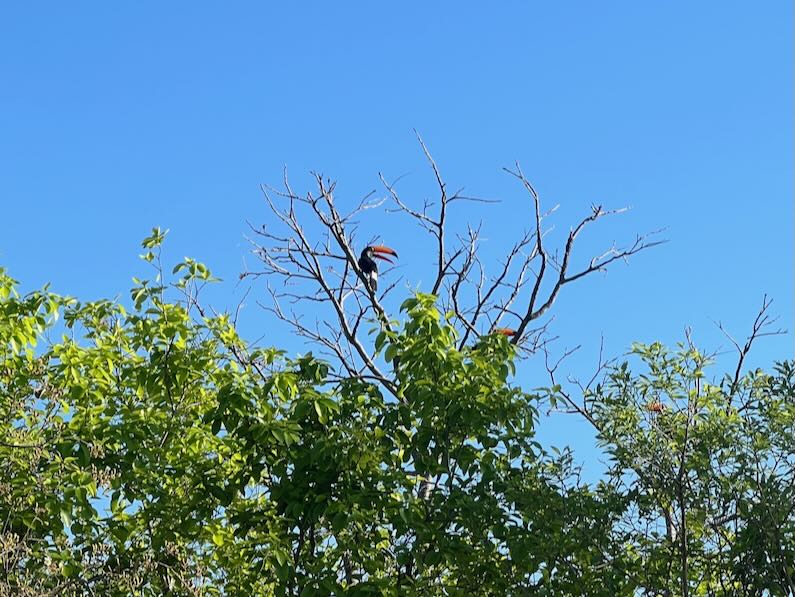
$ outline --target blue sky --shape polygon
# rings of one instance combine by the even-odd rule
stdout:
[[[296,3],[237,2],[5,3],[0,12],[0,262],[29,289],[51,281],[56,291],[85,298],[126,295],[131,276],[147,273],[138,259],[140,241],[155,224],[171,230],[165,256],[175,261],[188,254],[204,261],[227,282],[211,296],[219,307],[233,306],[243,293],[235,280],[249,256],[245,224],[268,221],[258,184],[279,182],[286,164],[298,189],[308,190],[308,170],[318,170],[339,181],[338,200],[352,202],[379,186],[378,171],[390,178],[406,174],[399,189],[410,202],[434,194],[433,180],[411,130],[419,129],[451,187],[465,186],[470,194],[502,200],[499,205],[467,207],[454,221],[483,220],[487,238],[483,259],[494,261],[516,232],[531,224],[528,200],[519,185],[500,170],[518,160],[548,206],[561,205],[553,220],[553,243],[594,203],[633,210],[584,237],[579,259],[637,233],[665,227],[668,243],[569,288],[555,307],[558,346],[585,345],[569,363],[576,372],[594,361],[601,333],[609,354],[620,355],[633,340],[676,342],[691,325],[697,342],[714,351],[730,348],[713,324],[718,319],[738,337],[746,332],[766,292],[788,335],[761,341],[750,363],[764,365],[793,355],[793,155],[792,6],[789,2],[580,2]],[[401,273],[420,287],[430,279],[426,242],[393,215],[372,212],[361,226],[401,251]],[[242,322],[244,334],[304,350],[250,302]],[[547,423],[543,434],[565,442],[587,432],[568,419]],[[529,387],[541,384],[530,363],[519,379]]]

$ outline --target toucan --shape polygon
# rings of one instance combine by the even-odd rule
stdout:
[[[373,292],[377,292],[378,272],[378,268],[375,259],[381,259],[393,263],[385,254],[397,257],[397,253],[392,249],[388,247],[380,245],[374,246],[367,246],[361,253],[358,264],[369,286]]]

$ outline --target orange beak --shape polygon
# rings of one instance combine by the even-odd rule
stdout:
[[[495,328],[492,333],[500,334],[509,337],[515,336],[516,332],[515,330],[508,328]]]
[[[390,263],[394,262],[384,255],[384,254],[393,256],[397,258],[398,256],[397,252],[392,249],[388,247],[379,245],[380,246],[372,246],[371,248],[374,254],[373,256],[376,258],[381,259]]]

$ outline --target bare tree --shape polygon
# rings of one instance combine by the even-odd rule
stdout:
[[[438,200],[414,207],[400,196],[396,184],[379,175],[387,195],[379,199],[372,192],[345,211],[335,195],[335,183],[320,174],[314,174],[315,189],[302,195],[294,192],[285,172],[282,188],[261,187],[273,220],[264,226],[252,226],[254,251],[260,262],[258,269],[244,272],[241,277],[266,278],[272,302],[262,305],[291,327],[295,333],[324,348],[336,363],[339,375],[356,376],[378,382],[396,394],[395,381],[389,372],[383,370],[372,342],[364,338],[374,322],[383,329],[391,329],[390,316],[383,307],[384,300],[402,280],[398,276],[376,293],[368,284],[358,264],[358,251],[375,240],[359,243],[357,216],[368,210],[385,209],[406,216],[431,237],[435,250],[435,273],[429,292],[438,296],[441,309],[452,313],[462,347],[502,325],[511,330],[512,342],[528,352],[534,352],[545,343],[547,324],[543,319],[565,286],[657,244],[652,234],[638,235],[627,246],[614,246],[591,258],[583,268],[573,269],[572,262],[576,241],[584,229],[602,218],[623,213],[626,209],[607,210],[596,204],[572,227],[563,246],[553,251],[545,242],[547,219],[556,209],[543,210],[539,194],[517,164],[506,171],[518,180],[529,197],[528,229],[513,244],[491,274],[480,257],[481,226],[469,226],[463,231],[449,230],[449,213],[459,202],[490,202],[461,194],[462,190],[451,192],[427,146],[417,134],[419,144],[433,172]]]

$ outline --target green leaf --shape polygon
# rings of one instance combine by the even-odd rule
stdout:
[[[71,508],[66,505],[63,505],[60,511],[60,517],[64,527],[70,527],[72,524],[72,513]]]
[[[314,403],[314,408],[317,414],[320,423],[325,424],[327,421],[327,414],[325,408],[317,399]]]
[[[388,363],[392,362],[397,354],[398,350],[397,346],[393,344],[388,346],[384,357],[386,362]]]

